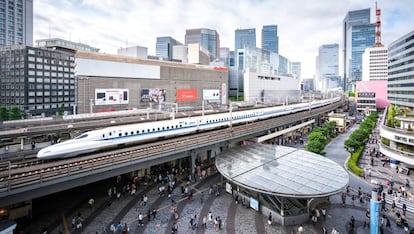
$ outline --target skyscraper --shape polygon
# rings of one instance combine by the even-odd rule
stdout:
[[[33,46],[33,0],[2,0],[0,3],[0,46],[15,45],[26,45]]]
[[[215,58],[219,58],[220,42],[219,35],[216,30],[206,29],[208,28],[201,28],[197,29],[188,29],[186,30],[185,41],[185,45],[196,43],[200,44],[201,47],[205,49],[210,53],[210,57],[211,61],[217,59]]]
[[[316,72],[316,89],[324,91],[331,88],[337,88],[338,83],[339,75],[339,44],[326,44],[319,47],[319,52],[317,57]]]
[[[168,36],[164,37],[157,37],[156,46],[156,56],[163,59],[170,61],[173,59],[173,46],[180,45],[182,45],[183,44],[179,42],[173,38]]]
[[[292,74],[295,74],[297,78],[297,79],[301,79],[301,62],[294,62],[290,63],[292,64]]]
[[[264,25],[262,29],[262,41],[261,45],[263,49],[277,53],[279,53],[279,48],[277,30],[277,25]]]
[[[362,80],[362,55],[366,47],[371,47],[375,42],[375,25],[370,23],[370,8],[366,9],[358,10],[348,12],[343,21],[343,52],[344,73],[343,77],[344,79],[344,90],[354,90],[355,86],[355,82]]]
[[[256,32],[254,28],[250,28],[252,29],[236,29],[235,32],[235,51],[236,53],[238,49],[243,49],[244,47],[255,48],[256,48]]]
[[[414,78],[413,74],[414,68],[414,56],[412,50],[414,46],[414,31],[412,31],[391,43],[389,46],[388,53],[389,57],[388,58],[389,62],[388,67],[388,101],[395,105],[404,106],[414,108],[414,92],[412,87],[414,87]]]

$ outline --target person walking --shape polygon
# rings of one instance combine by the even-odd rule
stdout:
[[[268,224],[271,225],[272,223],[272,214],[273,213],[269,212],[268,220]]]
[[[207,229],[207,218],[205,215],[202,220],[202,226],[205,228],[203,229]]]
[[[304,231],[302,223],[298,228],[298,234],[303,234]]]

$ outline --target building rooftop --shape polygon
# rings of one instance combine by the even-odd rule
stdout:
[[[339,193],[348,186],[349,180],[348,174],[343,167],[333,161],[315,153],[284,146],[256,144],[230,149],[217,157],[216,162],[217,168],[222,175],[230,181],[242,187],[259,192],[279,196],[301,198],[323,197]]]

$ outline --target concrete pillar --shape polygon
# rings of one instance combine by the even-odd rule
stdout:
[[[24,138],[21,138],[20,147],[21,150],[24,150]]]

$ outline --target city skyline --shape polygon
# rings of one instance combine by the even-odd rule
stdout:
[[[307,1],[246,1],[185,1],[181,0],[160,2],[161,1],[99,1],[91,0],[62,1],[40,0],[34,2],[34,40],[56,37],[86,44],[100,48],[101,52],[115,54],[118,48],[137,45],[147,47],[149,54],[155,55],[156,37],[170,36],[183,43],[186,29],[199,28],[207,28],[218,31],[220,38],[220,47],[234,48],[234,33],[236,29],[254,28],[259,32],[263,25],[274,24],[278,26],[279,44],[279,53],[290,60],[302,62],[302,78],[311,78],[315,73],[314,59],[318,52],[318,48],[323,44],[342,43],[342,21],[348,11],[367,8],[371,8],[371,23],[375,21],[375,1],[371,0],[357,1],[344,1],[334,2],[326,0],[320,0],[316,3]],[[395,1],[377,1],[382,11],[382,40],[385,46],[413,29],[414,16],[410,14],[410,0]],[[261,33],[256,33],[257,46],[261,44]]]

